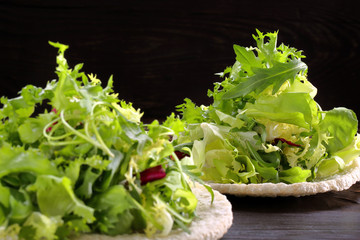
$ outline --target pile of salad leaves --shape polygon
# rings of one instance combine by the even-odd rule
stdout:
[[[299,182],[324,180],[341,172],[360,154],[360,140],[357,134],[358,128],[358,121],[355,113],[351,110],[341,107],[326,111],[322,110],[318,103],[314,100],[317,90],[307,79],[307,65],[301,60],[305,57],[301,51],[283,44],[277,45],[278,32],[263,33],[256,29],[258,35],[252,35],[256,42],[256,47],[244,47],[237,45],[233,46],[236,56],[236,60],[234,64],[218,74],[223,80],[214,84],[214,90],[208,90],[208,96],[214,100],[209,106],[202,105],[198,106],[188,98],[176,108],[182,116],[173,114],[167,118],[165,125],[173,128],[177,135],[173,142],[177,149],[192,157],[197,168],[204,173],[203,179],[209,181],[220,183],[277,183],[282,182],[290,184]],[[183,147],[192,148],[186,152]]]
[[[174,132],[157,121],[145,125],[141,120],[142,114],[139,109],[135,110],[131,104],[119,99],[113,91],[113,78],[109,79],[106,87],[101,87],[101,81],[94,75],[81,72],[82,64],[78,64],[71,70],[63,54],[69,46],[63,44],[50,42],[58,51],[56,72],[58,79],[50,82],[43,88],[28,85],[21,90],[18,97],[10,99],[1,97],[0,120],[0,239],[67,239],[74,235],[84,233],[97,233],[113,235],[141,232],[151,236],[156,233],[166,235],[173,229],[179,227],[188,232],[188,227],[195,215],[197,200],[189,186],[187,173],[189,166],[182,166],[168,137]]]

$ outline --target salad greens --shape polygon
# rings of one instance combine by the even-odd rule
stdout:
[[[58,50],[56,73],[59,79],[50,82],[43,88],[28,85],[21,90],[18,97],[11,99],[1,97],[2,107],[0,111],[0,239],[67,239],[74,235],[84,233],[97,233],[113,235],[142,232],[150,236],[156,233],[166,235],[174,228],[179,227],[187,231],[189,224],[195,216],[197,201],[188,184],[189,176],[195,179],[200,175],[190,172],[193,167],[180,164],[169,138],[175,132],[155,120],[148,125],[141,122],[142,113],[130,104],[118,99],[118,95],[113,92],[113,80],[111,76],[105,88],[101,87],[101,81],[94,75],[81,72],[82,64],[78,64],[71,70],[63,54],[68,46],[58,43],[49,42]]]
[[[164,124],[173,128],[177,135],[173,142],[180,151],[183,146],[191,148],[191,155],[198,170],[204,172],[203,179],[209,181],[221,183],[262,183],[269,182],[276,183],[283,182],[289,184],[299,182],[324,180],[340,172],[352,163],[354,159],[360,155],[360,139],[357,134],[358,126],[358,121],[354,112],[345,108],[337,108],[327,111],[322,110],[319,105],[314,99],[318,90],[307,80],[307,65],[301,60],[305,57],[301,51],[283,44],[277,45],[278,32],[263,33],[257,30],[257,35],[252,35],[256,42],[256,47],[245,47],[234,45],[236,60],[234,64],[218,74],[223,80],[214,84],[214,90],[208,90],[208,96],[213,99],[213,103],[208,106],[197,106],[190,98],[176,108],[182,116],[170,115]]]

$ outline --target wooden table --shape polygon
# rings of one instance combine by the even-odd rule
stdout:
[[[257,198],[253,197],[241,197],[227,196],[231,202],[233,207],[234,218],[233,225],[223,239],[272,239],[276,240],[285,239],[342,239],[360,239],[360,182],[359,182],[346,191],[322,193],[317,195],[302,197]]]
[[[223,71],[225,67],[233,64],[235,57],[232,47],[233,43],[252,47],[255,43],[251,36],[257,28],[264,32],[279,30],[279,41],[302,50],[307,57],[304,61],[309,65],[308,79],[319,89],[316,99],[325,110],[340,106],[352,109],[359,115],[358,85],[360,78],[360,21],[357,1],[331,0],[322,1],[308,0],[296,1],[278,0],[174,1],[144,0],[124,1],[113,0],[99,1],[80,0],[76,1],[0,0],[0,96],[14,97],[26,83],[44,87],[46,82],[54,78],[56,50],[48,45],[49,40],[70,45],[65,55],[71,66],[81,62],[86,72],[95,74],[105,83],[113,73],[115,90],[121,98],[133,102],[135,107],[143,110],[147,119],[163,119],[175,110],[175,106],[182,103],[185,97],[189,97],[198,104],[208,104],[207,89],[212,88],[214,82],[222,80],[213,74]],[[229,196],[234,212],[234,224],[223,239],[360,239],[360,183],[348,190],[338,193],[328,193],[298,198],[240,198]]]

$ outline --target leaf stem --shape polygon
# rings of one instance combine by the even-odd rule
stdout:
[[[96,102],[92,108],[90,123],[93,131],[97,139],[102,147],[102,148],[109,156],[114,157],[114,155],[107,146],[103,140],[101,136],[98,131],[93,119],[92,118],[98,114],[94,114],[94,109],[98,106],[106,103],[98,102],[97,104]],[[101,111],[100,115],[102,113]]]
[[[97,147],[101,149],[105,152],[111,157],[114,157],[114,154],[107,148],[108,147],[104,148],[104,145],[100,144],[96,141],[95,141],[90,137],[81,133],[82,132],[78,131],[68,124],[64,116],[64,111],[63,109],[60,113],[60,117],[61,121],[64,125],[66,128],[79,137],[92,144]]]

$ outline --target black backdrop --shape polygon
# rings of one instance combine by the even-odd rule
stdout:
[[[173,111],[176,105],[181,104],[186,96],[201,104],[208,104],[207,90],[219,79],[214,73],[223,71],[225,67],[233,64],[235,57],[232,47],[234,43],[244,46],[255,45],[252,35],[256,28],[264,32],[279,30],[279,41],[302,50],[307,57],[305,61],[309,67],[308,78],[318,89],[317,102],[326,110],[340,106],[351,108],[359,115],[360,109],[358,101],[359,60],[360,26],[359,9],[355,1],[337,0],[317,1],[313,0],[291,1],[248,0],[200,1],[117,1],[113,0],[103,1],[8,1],[0,0],[0,96],[15,97],[20,89],[26,84],[45,86],[46,82],[54,78],[56,50],[47,44],[49,40],[71,45],[65,54],[71,67],[80,62],[84,64],[84,72],[96,74],[105,84],[110,75],[114,75],[115,89],[121,98],[133,102],[136,108],[141,108],[147,119],[162,119]]]

